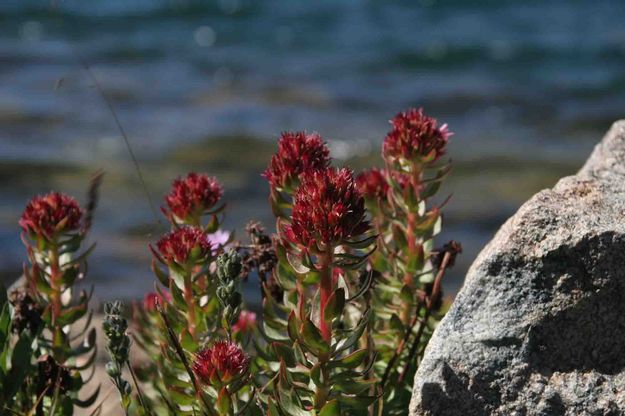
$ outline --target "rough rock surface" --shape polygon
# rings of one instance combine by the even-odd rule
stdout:
[[[451,310],[441,323],[427,349],[424,360],[416,376],[409,414],[439,416],[506,415],[625,415],[625,120],[615,123],[578,174],[561,179],[553,189],[540,192],[523,205],[515,215],[507,221],[475,261]]]

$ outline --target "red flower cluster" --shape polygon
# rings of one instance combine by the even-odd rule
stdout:
[[[448,130],[446,123],[438,128],[437,120],[424,114],[423,109],[411,109],[406,112],[400,113],[391,121],[392,129],[387,135],[384,141],[383,148],[383,156],[392,161],[402,160],[432,162],[441,157],[445,153],[445,149],[449,136],[453,135]]]
[[[19,224],[25,232],[30,233],[50,239],[55,233],[62,232],[72,231],[79,228],[83,212],[76,200],[68,195],[56,192],[52,192],[45,195],[34,197],[27,205],[19,221]]]
[[[357,188],[366,199],[382,199],[386,197],[389,187],[386,177],[385,171],[375,168],[374,168],[361,172],[356,178]]]
[[[237,322],[232,326],[232,331],[236,333],[237,332],[247,332],[252,330],[256,324],[256,314],[253,312],[244,310],[240,312]]]
[[[290,189],[297,185],[292,182],[298,179],[301,174],[309,170],[326,168],[330,164],[329,150],[326,145],[318,134],[307,134],[304,132],[286,132],[281,135],[278,145],[278,153],[272,156],[268,169],[262,174],[269,182],[272,189]]]
[[[348,169],[327,168],[320,170],[308,172],[303,175],[301,183],[295,195],[295,200],[292,215],[292,223],[285,228],[287,239],[296,244],[311,247],[316,243],[331,246],[350,238],[362,234],[368,230],[369,224],[365,219],[364,199],[356,187],[352,172]]]
[[[223,194],[223,190],[216,178],[204,174],[192,173],[188,174],[185,178],[180,178],[174,181],[170,193],[164,198],[171,213],[181,220],[187,219],[189,215],[199,216],[214,207]],[[168,215],[167,211],[164,207],[163,211]]]
[[[213,386],[219,388],[242,376],[248,371],[249,365],[249,358],[238,345],[227,341],[218,341],[212,347],[201,350],[196,356],[192,368],[194,375],[204,384]]]
[[[156,292],[150,292],[145,295],[143,302],[143,307],[145,311],[152,312],[156,311],[157,302],[162,304],[171,300],[171,294],[168,292],[163,292],[162,295]]]
[[[157,243],[157,247],[161,257],[168,264],[177,263],[175,264],[184,265],[190,260],[196,261],[204,258],[211,253],[211,246],[207,234],[199,228],[193,227],[182,227],[164,235]]]

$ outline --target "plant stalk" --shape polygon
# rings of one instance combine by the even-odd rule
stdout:
[[[332,248],[328,247],[325,252],[321,253],[318,258],[318,269],[320,273],[320,301],[319,322],[319,326],[322,338],[330,345],[332,333],[331,323],[328,323],[325,318],[325,308],[329,299],[333,292],[332,272],[333,272],[331,264],[333,260]]]

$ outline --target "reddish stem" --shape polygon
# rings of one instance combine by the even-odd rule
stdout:
[[[411,211],[407,213],[407,227],[408,257],[411,258],[417,254],[417,245],[415,232],[416,224],[418,220],[418,212]],[[423,173],[419,166],[414,165],[413,168],[413,172],[410,178],[410,188],[403,192],[405,198],[407,192],[411,192],[414,197],[419,201],[419,196]],[[413,276],[410,272],[406,272],[404,276],[404,283],[407,285],[412,286],[413,282]]]
[[[333,258],[332,249],[329,248],[318,256],[318,269],[320,273],[320,313],[319,326],[322,337],[326,342],[330,343],[331,339],[331,327],[325,319],[324,309],[329,299],[333,292],[332,277],[332,269],[331,265]]]
[[[301,282],[297,281],[296,285],[296,289],[298,294],[297,309],[297,315],[301,321],[305,319],[305,306],[304,302],[305,302],[304,288]]]
[[[52,304],[52,321],[54,326],[61,314],[61,288],[59,283],[60,277],[60,268],[57,248],[54,244],[50,250],[49,254],[50,268],[50,285],[52,290],[50,295],[50,299]]]
[[[435,278],[434,284],[430,295],[426,300],[426,308],[422,322],[418,330],[409,353],[408,357],[414,357],[431,314],[434,304],[440,295],[442,278],[443,278],[452,256],[450,252],[446,252],[441,263],[439,270]],[[405,364],[398,380],[401,384],[405,378],[412,361],[409,359]]]
[[[193,289],[192,274],[190,271],[184,279],[184,298],[188,308],[188,316],[189,332],[193,339],[195,339],[196,326],[195,319],[195,309],[193,295]]]
[[[416,255],[416,239],[414,231],[416,220],[416,214],[411,212],[407,214],[407,232],[406,236],[408,244],[408,254],[407,258],[412,258],[412,256]],[[413,283],[413,275],[410,271],[406,271],[403,278],[403,283],[411,287],[412,287]]]
[[[407,229],[406,236],[408,245],[407,250],[407,259],[411,259],[419,254],[417,252],[419,249],[416,239],[415,229],[419,213],[411,211],[407,213]],[[404,191],[404,197],[406,197],[407,192],[411,191],[418,201],[423,173],[419,166],[415,165],[413,167],[413,172],[410,178],[410,189]],[[410,317],[410,305],[406,302],[401,302],[403,303],[400,315],[400,318],[404,324],[408,324]],[[414,286],[414,272],[407,270],[403,277],[403,283],[407,286],[411,288]]]

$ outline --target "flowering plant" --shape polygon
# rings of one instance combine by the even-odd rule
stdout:
[[[376,317],[370,331],[377,353],[374,369],[383,393],[383,399],[376,405],[387,414],[404,414],[406,403],[410,400],[412,379],[431,333],[442,314],[441,280],[447,268],[453,266],[453,259],[461,250],[459,243],[451,242],[442,249],[434,250],[433,239],[440,231],[442,224],[441,206],[431,205],[430,201],[450,171],[450,163],[436,164],[444,153],[450,133],[445,124],[439,127],[436,120],[424,114],[422,109],[411,109],[396,116],[391,122],[392,128],[385,137],[382,152],[385,168],[365,171],[357,178],[361,191],[365,196],[378,237],[378,250],[370,259],[370,267],[377,276],[370,304]]]
[[[85,211],[72,196],[56,192],[34,197],[27,205],[19,221],[23,231],[22,239],[26,247],[29,263],[24,266],[23,285],[13,290],[8,300],[5,289],[0,290],[0,408],[18,414],[34,414],[71,415],[74,407],[90,407],[98,397],[99,387],[87,393],[85,388],[90,379],[82,373],[93,368],[96,352],[94,328],[90,328],[91,314],[87,307],[91,295],[83,291],[77,298],[73,295],[75,283],[85,278],[86,260],[94,245],[80,253],[82,244],[89,230],[96,203],[100,176],[95,176],[90,190],[88,207]]]
[[[195,172],[174,181],[161,209],[170,227],[150,248],[156,288],[132,308],[133,323],[130,327],[119,302],[106,304],[103,326],[110,358],[106,368],[126,414],[321,416],[375,414],[404,415],[410,399],[410,384],[431,333],[444,313],[441,280],[462,248],[453,241],[436,250],[433,241],[442,228],[442,204],[432,202],[451,165],[442,161],[451,132],[421,110],[411,109],[394,117],[382,147],[383,167],[365,171],[355,177],[350,168],[333,167],[328,146],[317,133],[285,132],[279,139],[277,151],[263,175],[270,186],[269,202],[276,217],[275,233],[269,233],[257,222],[248,223],[249,244],[233,241],[231,233],[221,228],[223,188],[215,178]],[[79,348],[72,347],[68,328],[87,312],[88,294],[71,303],[66,295],[83,274],[85,254],[75,256],[90,225],[94,203],[85,211],[69,196],[53,193],[31,200],[20,221],[31,265],[25,269],[26,289],[12,296],[10,304],[0,291],[0,352],[12,358],[0,362],[0,405],[26,412],[32,407],[55,414],[69,414],[72,405],[93,405],[97,392],[86,400],[78,400],[77,393],[85,383],[79,373],[94,362],[94,331]],[[258,274],[262,303],[255,313],[247,309],[239,285],[250,273]],[[131,364],[132,340],[146,358]],[[8,387],[8,375],[16,376],[23,390]],[[9,343],[7,321],[18,335]],[[86,364],[77,365],[76,356],[89,355]]]

